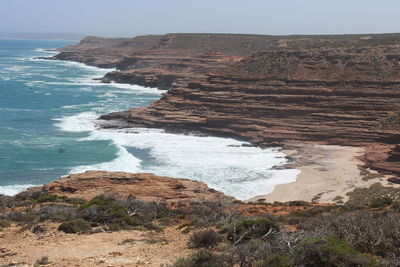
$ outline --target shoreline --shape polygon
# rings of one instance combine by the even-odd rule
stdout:
[[[371,179],[363,179],[365,174],[362,173],[364,163],[359,159],[365,154],[365,149],[360,147],[333,145],[309,144],[300,145],[296,144],[292,145],[289,144],[290,149],[282,149],[282,152],[295,161],[286,165],[287,168],[296,168],[301,171],[294,182],[277,185],[271,193],[254,197],[246,201],[271,202],[305,201],[316,203],[337,203],[341,201],[345,202],[348,198],[347,193],[357,188],[368,187],[373,184],[379,182],[384,185],[388,185],[387,178],[391,176],[380,175],[376,172],[371,170],[364,171],[378,177]]]
[[[357,147],[337,145],[308,144],[302,145],[298,144],[294,144],[290,142],[285,142],[284,147],[280,147],[280,152],[284,153],[289,160],[291,158],[295,160],[277,168],[282,169],[296,169],[300,171],[294,182],[284,183],[276,185],[271,193],[256,196],[242,200],[246,202],[256,201],[271,202],[277,201],[281,202],[294,201],[298,200],[303,201],[321,203],[335,203],[334,199],[339,196],[345,202],[348,198],[345,194],[356,188],[361,187],[367,187],[374,183],[379,182],[386,185],[389,184],[386,179],[393,176],[386,175],[379,179],[375,179],[366,181],[362,179],[359,167],[365,164],[358,158],[364,155],[365,149],[361,147]],[[243,142],[249,142],[240,138],[215,134],[208,132],[202,132],[195,135],[239,139]],[[64,59],[56,59],[57,61],[72,62],[81,64],[87,67],[92,67],[105,70],[113,70],[102,66],[94,66],[72,60]],[[182,134],[186,135],[189,130],[171,129],[164,129],[166,133]],[[266,148],[265,146],[250,142],[254,147]],[[117,82],[120,84],[135,85],[136,84],[125,82]],[[378,172],[368,170],[373,173]],[[270,148],[275,147],[271,144]]]
[[[232,139],[236,141],[233,143],[241,143],[233,146],[239,146],[244,148],[248,147],[261,148],[266,148],[256,144],[247,144],[249,142],[240,137],[233,138],[230,136],[222,136],[208,132],[179,131],[171,130],[172,129],[164,131],[167,133],[176,134],[182,134],[186,136],[189,134],[195,137],[212,137],[217,138]],[[53,62],[60,62],[68,64],[73,64],[80,68],[87,68],[96,70],[101,70],[99,75],[103,75],[108,71],[113,69],[106,68],[99,66],[91,66],[84,63],[70,60],[61,60],[57,59]],[[28,188],[32,186],[42,186],[41,182],[40,184],[28,185],[10,185],[13,186],[18,186],[19,188],[11,192],[11,194],[4,192],[8,195],[14,195],[24,191]],[[59,118],[54,119],[57,125],[62,124],[66,118],[76,117],[86,112],[82,112],[74,115],[63,116]],[[72,171],[75,169],[82,168],[86,168],[86,165],[73,166],[70,171],[64,174],[60,177],[66,176],[72,173],[78,173]],[[89,79],[95,83],[103,84],[102,83],[101,79],[98,78],[97,74],[92,74]],[[253,192],[243,197],[235,196],[236,198],[245,199],[253,196],[258,192]],[[128,83],[127,84],[121,83],[117,83],[113,82],[111,85],[113,86],[122,85],[134,86],[136,84]],[[45,60],[34,56],[25,59],[25,60],[34,61],[38,60],[40,61]],[[112,161],[108,162],[101,162],[97,164],[93,164],[90,166],[102,165],[114,162]],[[183,177],[188,177],[194,181],[199,180],[189,175]],[[132,173],[139,173],[144,171],[132,171]],[[98,119],[92,124],[97,126]],[[75,132],[75,130],[72,131],[63,129],[64,131],[71,132]],[[232,192],[227,192],[226,195],[232,195]],[[207,182],[208,185],[213,186],[213,185],[206,181],[203,182]],[[245,189],[251,189],[254,187],[248,187]],[[259,191],[258,193],[262,193],[267,191]],[[159,88],[156,93],[160,93]],[[61,128],[62,128],[60,125],[56,127]],[[172,176],[175,177],[180,177],[182,176]],[[108,171],[114,171],[109,169],[108,169]],[[86,129],[92,128],[91,126]],[[105,85],[109,85],[106,82]],[[218,190],[222,190],[219,187]],[[57,177],[55,180],[59,179]],[[246,145],[242,144],[246,143]]]

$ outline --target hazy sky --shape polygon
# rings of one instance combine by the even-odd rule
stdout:
[[[141,34],[154,34],[174,32],[209,32],[232,33],[283,34],[322,34],[345,33],[369,33],[400,32],[400,0],[196,0],[63,0],[0,0],[0,33],[76,33],[86,35],[91,34],[113,36],[129,36]]]

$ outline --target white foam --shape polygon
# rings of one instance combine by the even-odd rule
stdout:
[[[55,125],[61,129],[61,130],[69,132],[76,132],[95,131],[95,126],[94,121],[98,116],[96,113],[92,112],[85,112],[76,115],[53,119],[54,120],[59,122],[55,124]]]
[[[272,192],[276,185],[295,181],[299,170],[294,169],[280,170],[274,170],[272,166],[286,164],[285,155],[275,149],[263,149],[255,147],[242,146],[242,142],[233,139],[212,137],[202,137],[190,135],[181,135],[166,133],[161,130],[136,128],[127,130],[103,129],[97,129],[95,120],[99,115],[94,112],[85,112],[78,114],[57,119],[56,125],[63,131],[78,132],[88,132],[89,136],[80,141],[101,140],[111,140],[119,151],[114,160],[89,166],[79,166],[71,169],[71,173],[75,173],[90,170],[122,171],[135,172],[152,172],[158,175],[187,178],[203,181],[211,187],[240,199],[244,199]],[[133,94],[143,93],[160,94],[164,92],[155,88],[147,88],[135,85],[110,83],[106,84],[91,80],[92,76],[104,74],[112,69],[101,69],[74,62],[62,61],[55,61],[55,64],[69,65],[93,71],[84,78],[79,80],[75,79],[65,83],[59,82],[52,82],[46,84],[56,84],[81,85],[86,87],[103,86],[109,86],[111,90],[101,95],[111,102],[116,93]],[[127,151],[129,147],[146,150],[156,162],[152,164],[146,164]],[[91,107],[91,111],[97,110],[103,113],[110,108],[108,107],[104,110],[100,107]],[[73,108],[77,106],[64,106],[64,108]]]
[[[85,104],[69,105],[65,105],[60,108],[64,109],[78,109],[84,107],[93,107],[98,106],[98,103],[94,102],[90,102]],[[56,118],[55,120],[57,120]]]
[[[161,94],[167,92],[167,90],[160,90],[157,88],[145,87],[137,85],[117,83],[113,82],[109,83],[103,83],[98,80],[92,80],[96,78],[103,76],[109,72],[117,70],[114,68],[100,68],[92,66],[86,65],[87,64],[72,61],[56,60],[51,60],[51,61],[43,59],[32,58],[28,60],[36,61],[40,61],[51,62],[58,65],[65,66],[72,66],[91,72],[83,78],[79,79],[74,77],[71,81],[67,82],[57,82],[53,81],[45,82],[42,83],[53,85],[68,85],[91,86],[107,86],[116,89],[114,88],[125,89],[122,91],[118,91],[120,92],[136,94],[138,93]]]
[[[38,185],[28,184],[14,184],[16,185],[12,185],[0,186],[0,194],[12,196],[17,194],[25,190],[30,187],[36,186]]]
[[[37,110],[30,109],[26,109],[10,108],[0,108],[0,110],[5,111],[21,112],[37,112]]]
[[[94,66],[90,66],[83,63],[73,61],[57,60],[50,60],[53,62],[60,65],[77,67],[81,69],[85,69],[94,72],[99,73],[103,73],[105,74],[109,72],[117,70],[114,68],[99,68]],[[49,60],[45,60],[48,62],[49,62]],[[39,60],[41,59],[37,59],[35,60]]]
[[[121,171],[135,173],[139,171],[140,164],[141,160],[137,159],[124,148],[116,144],[119,149],[116,159],[111,161],[93,165],[80,166],[72,168],[71,173],[81,173],[89,170],[110,171]]]
[[[257,147],[243,146],[243,142],[228,138],[204,137],[166,133],[162,130],[156,129],[133,128],[120,130],[110,129],[97,129],[95,120],[98,115],[92,112],[85,112],[77,115],[65,117],[58,120],[57,126],[64,131],[78,132],[89,131],[89,136],[80,141],[101,140],[112,140],[119,150],[117,157],[114,161],[88,166],[82,166],[74,168],[70,172],[75,173],[90,170],[122,171],[135,172],[152,172],[158,175],[193,179],[203,181],[211,187],[241,199],[246,199],[258,195],[270,193],[277,184],[294,182],[299,171],[295,169],[277,170],[272,170],[272,166],[286,164],[285,155],[274,149],[262,149]],[[155,158],[157,163],[150,166],[141,164],[141,160],[128,153],[126,147],[131,147],[148,150],[151,157]]]
[[[92,72],[99,73],[103,73],[103,75],[111,71],[115,71],[117,69],[113,68],[100,68],[93,66],[85,65],[87,64],[71,61],[60,60],[50,59],[52,60],[38,58],[36,57],[29,57],[31,58],[26,58],[24,59],[28,61],[39,62],[44,62],[51,63],[62,66],[70,66],[91,71]],[[53,53],[57,55],[57,52]]]
[[[41,48],[38,48],[33,51],[39,52],[51,54],[55,54],[59,53],[57,51],[53,51]]]
[[[108,84],[111,85],[111,86],[123,89],[129,89],[130,91],[137,92],[150,93],[154,93],[161,94],[167,92],[167,90],[159,90],[158,88],[146,87],[141,86],[137,85],[125,84],[112,82],[112,83]]]
[[[270,193],[277,184],[294,182],[299,171],[295,170],[271,170],[272,166],[286,164],[285,155],[273,149],[263,149],[255,147],[241,146],[242,142],[233,139],[212,137],[205,137],[171,134],[159,130],[135,129],[135,134],[118,130],[102,130],[104,135],[106,131],[110,138],[118,139],[118,143],[123,146],[134,147],[144,149],[150,149],[151,156],[155,157],[159,163],[159,165],[141,168],[145,172],[153,172],[160,175],[195,179],[203,181],[211,187],[241,199],[245,199],[258,195]]]
[[[41,73],[43,74],[39,74],[42,76],[47,78],[56,79],[63,79],[55,75],[51,74]]]
[[[4,68],[3,67],[4,70],[14,72],[20,72],[22,71],[31,68],[28,66],[12,66]]]
[[[59,122],[55,125],[64,131],[75,132],[81,132],[90,131],[90,137],[80,139],[80,141],[93,140],[112,140],[117,147],[119,151],[116,158],[112,161],[93,165],[82,166],[74,167],[69,173],[78,173],[90,170],[118,171],[133,172],[138,172],[141,160],[137,159],[132,155],[122,146],[117,138],[111,138],[106,134],[105,136],[101,131],[96,129],[95,120],[98,116],[95,112],[86,112],[76,115],[72,116],[68,116],[58,119],[54,119]]]
[[[67,82],[63,81],[35,81],[26,83],[30,85],[39,84],[54,85],[58,85],[65,86],[63,85],[72,86],[84,86],[79,90],[84,91],[91,91],[93,86],[94,88],[99,87],[107,87],[111,89],[103,94],[98,96],[103,97],[115,97],[116,93],[122,94],[141,95],[160,95],[168,91],[165,90],[160,90],[156,88],[146,87],[141,86],[137,85],[124,84],[112,83],[106,84],[108,83],[103,83],[97,80],[92,79],[98,77],[97,75],[89,75],[85,78],[81,79],[74,79],[74,81]]]

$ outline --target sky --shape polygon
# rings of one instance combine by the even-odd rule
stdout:
[[[295,34],[338,34],[361,33],[379,33],[400,32],[400,0],[394,0],[219,0],[44,0],[0,0],[0,34],[15,33],[72,33],[84,35],[117,36],[132,36],[146,34],[158,34],[184,32],[217,33],[239,33],[280,35]]]

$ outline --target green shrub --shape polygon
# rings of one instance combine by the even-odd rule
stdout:
[[[2,228],[6,228],[11,226],[11,223],[8,221],[4,219],[0,219],[0,229]]]
[[[36,261],[34,265],[34,267],[38,267],[44,265],[48,265],[50,263],[48,257],[46,256],[43,257],[37,260]]]
[[[321,214],[332,212],[334,210],[338,208],[338,206],[320,206],[322,207],[315,206],[317,207],[312,207],[302,210],[296,210],[281,218],[281,221],[283,221],[291,225],[297,225],[314,217],[318,217],[317,218],[321,216]]]
[[[12,197],[10,196],[0,194],[0,208],[8,207],[12,202],[14,202]]]
[[[249,264],[255,262],[260,261],[264,259],[266,255],[270,255],[273,248],[269,242],[266,242],[260,239],[251,239],[246,242],[239,243],[234,245],[234,249],[233,253],[235,254],[235,258],[237,258],[241,266],[249,266]]]
[[[397,225],[400,220],[400,214],[396,212],[390,211],[383,213],[379,213],[366,210],[359,210],[361,211],[342,212],[338,212],[314,218],[307,223],[302,224],[305,231],[314,231],[325,236],[336,236],[346,240],[355,248],[365,253],[370,253],[382,256],[389,254],[400,254],[400,227]]]
[[[285,205],[292,206],[300,206],[307,207],[311,205],[308,202],[304,201],[290,201],[286,203],[285,204]]]
[[[66,203],[74,205],[81,205],[86,203],[86,201],[84,199],[80,198],[66,198],[65,201]]]
[[[224,257],[213,253],[206,250],[200,250],[200,251],[193,254],[188,257],[184,258],[180,258],[173,264],[168,266],[171,267],[216,267],[233,266],[226,262]]]
[[[344,197],[342,196],[338,196],[340,195],[337,196],[331,200],[333,200],[333,202],[335,202],[337,204],[343,204],[343,201]]]
[[[284,255],[280,253],[276,253],[268,256],[263,260],[255,264],[255,267],[291,267],[295,266],[294,263],[293,259],[292,259],[286,255]]]
[[[148,222],[162,217],[171,217],[175,213],[171,210],[166,202],[162,201],[146,202],[142,200],[136,198],[132,196],[129,196],[126,198],[117,202],[126,209],[130,213],[136,214],[134,215],[141,218],[139,219],[144,222]]]
[[[95,197],[88,203],[81,206],[78,210],[78,216],[88,221],[95,223],[103,224],[113,226],[110,228],[118,230],[123,229],[128,229],[133,226],[138,226],[139,224],[135,219],[128,215],[126,208],[114,201],[106,199],[102,197]]]
[[[49,220],[57,222],[61,222],[71,220],[75,218],[77,208],[69,206],[57,204],[45,204],[47,205],[42,205],[39,209],[34,211],[35,214],[39,216],[39,220],[43,222],[44,221]]]
[[[210,248],[214,247],[219,243],[221,239],[218,233],[211,229],[207,229],[207,230],[198,231],[192,234],[189,241],[189,246],[195,248]]]
[[[389,186],[383,186],[379,183],[375,183],[368,188],[357,188],[346,194],[349,196],[349,200],[345,204],[346,206],[355,207],[369,206],[374,199],[383,197],[388,196],[393,200],[400,200],[400,188]]]
[[[42,225],[37,225],[32,228],[32,233],[37,234],[41,234],[45,232],[46,232],[46,227]]]
[[[66,203],[76,205],[85,204],[86,202],[85,200],[78,198],[69,198],[66,196],[48,195],[41,195],[35,200],[39,203],[53,202],[62,203]]]
[[[134,239],[125,239],[119,243],[118,244],[118,245],[133,244],[137,241]]]
[[[36,215],[29,212],[13,211],[15,212],[12,212],[7,215],[7,219],[14,222],[21,224],[36,222],[38,218],[37,217]]]
[[[378,173],[374,173],[369,170],[361,166],[357,168],[360,170],[360,175],[362,176],[362,180],[367,181],[373,179],[382,178],[385,176],[382,174]]]
[[[88,223],[88,222],[82,219],[76,219],[74,220],[65,222],[61,224],[58,228],[59,231],[62,231],[66,233],[80,233],[85,232],[91,230],[91,226]]]
[[[267,237],[268,235],[273,233],[279,230],[277,223],[267,218],[260,218],[256,219],[251,219],[242,221],[237,224],[228,234],[228,238],[231,242],[236,243],[247,241],[254,238],[258,239],[262,239]]]
[[[323,239],[313,238],[303,241],[298,249],[297,249],[295,258],[298,264],[302,264],[307,263],[307,266],[316,266],[335,267],[339,266],[348,267],[367,267],[379,266],[374,259],[356,250],[347,242],[345,240],[334,237],[329,237],[331,238]]]
[[[369,204],[370,207],[373,208],[380,208],[389,206],[393,203],[393,199],[391,197],[387,196],[381,196],[383,197],[379,197],[373,198]]]
[[[43,195],[39,197],[38,196],[37,201],[38,203],[51,202],[57,202],[58,196],[54,195]]]
[[[222,201],[204,201],[202,202],[194,202],[190,203],[190,219],[192,219],[193,223],[200,227],[209,227],[213,226],[220,221],[225,219],[231,216],[225,212],[230,203]]]

